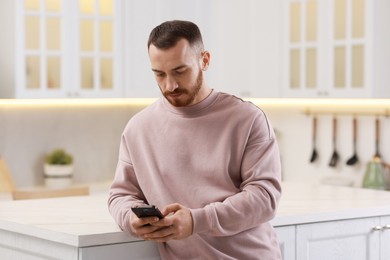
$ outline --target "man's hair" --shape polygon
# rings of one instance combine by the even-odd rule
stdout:
[[[197,25],[189,21],[175,20],[171,21],[167,21],[159,25],[152,30],[149,36],[147,46],[149,50],[150,45],[153,45],[159,49],[165,50],[174,47],[180,39],[186,39],[192,47],[197,47],[203,50],[203,45],[202,36],[200,31]]]

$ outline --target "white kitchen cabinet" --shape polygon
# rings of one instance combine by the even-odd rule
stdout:
[[[125,243],[106,245],[90,247],[80,248],[78,260],[105,260],[109,259],[122,260],[132,259],[133,260],[157,260],[161,259],[158,251],[156,243],[148,241],[139,241],[137,242],[129,243]]]
[[[390,259],[390,216],[383,216],[385,217],[381,217],[381,222],[379,227],[381,227],[380,234],[380,249],[381,259]]]
[[[235,0],[221,0],[185,2],[178,0],[125,1],[121,0],[68,0],[18,0],[16,1],[1,1],[0,6],[13,14],[0,17],[5,25],[0,25],[8,44],[2,43],[0,53],[15,53],[14,58],[2,55],[0,66],[5,65],[7,70],[0,70],[0,98],[101,97],[157,97],[161,95],[150,68],[146,45],[149,34],[153,27],[166,20],[178,19],[191,20],[198,24],[204,37],[205,48],[211,52],[211,65],[204,75],[210,87],[220,91],[231,93],[241,97],[280,97],[281,61],[280,44],[282,35],[280,13],[282,2],[249,0],[243,5]],[[101,12],[100,7],[110,4],[114,4],[113,13]],[[94,9],[84,7],[89,3],[93,3]],[[33,40],[26,42],[27,35]],[[111,43],[107,45],[107,39],[112,39]],[[106,38],[101,35],[112,34]],[[10,25],[13,30],[7,30]]]
[[[205,73],[205,77],[210,87],[220,91],[227,92],[242,97],[280,97],[280,55],[279,46],[281,38],[280,1],[265,1],[249,0],[244,4],[236,0],[189,1],[173,0],[167,0],[163,2],[158,0],[151,0],[147,1],[126,1],[126,37],[125,41],[126,51],[125,65],[126,89],[125,96],[130,97],[156,97],[161,95],[151,70],[146,45],[150,31],[159,24],[167,20],[179,19],[193,21],[198,25],[202,33],[205,47],[211,54],[211,60],[209,68]]]
[[[15,98],[46,98],[55,97],[59,98],[94,97],[121,97],[122,88],[122,40],[123,30],[122,14],[123,9],[121,0],[110,1],[106,0],[72,0],[68,1],[62,0],[49,1],[41,0],[18,0],[14,2],[16,16],[15,21],[16,51],[15,66],[16,72],[15,79],[16,89]]]
[[[285,226],[275,227],[275,230],[277,234],[281,251],[283,260],[295,260],[295,249],[296,241],[295,239],[296,229],[294,225],[290,226]]]
[[[211,21],[215,27],[211,36],[213,45],[211,51],[211,60],[209,73],[213,76],[211,86],[220,90],[231,93],[240,97],[251,98],[274,98],[280,96],[281,62],[280,43],[282,38],[280,12],[282,3],[280,0],[274,1],[267,1],[249,0],[244,3],[234,0],[217,0],[211,1],[213,13]]]
[[[390,75],[384,68],[390,67],[390,32],[382,25],[390,23],[390,2],[385,0],[374,1],[366,0],[285,0],[283,8],[284,25],[283,34],[283,74],[282,97],[329,97],[360,98],[364,97],[371,98],[390,98],[390,89],[388,85]]]
[[[303,260],[307,259],[326,260],[330,259],[335,260],[345,260],[349,259],[360,260],[384,260],[389,259],[389,236],[390,230],[385,230],[384,226],[389,224],[390,217],[374,217],[370,218],[366,218],[317,223],[300,225],[297,225],[296,236],[296,245],[297,259]]]
[[[51,259],[78,260],[105,260],[109,259],[122,260],[132,259],[137,260],[159,260],[160,258],[156,243],[148,241],[136,241],[124,243],[116,243],[110,244],[110,240],[107,240],[107,244],[103,245],[83,247],[77,247],[68,245],[64,243],[51,241],[13,232],[9,232],[0,230],[0,232],[2,239],[0,246],[1,259],[30,259],[28,260]]]

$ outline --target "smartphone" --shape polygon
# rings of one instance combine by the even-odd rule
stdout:
[[[164,217],[163,215],[158,208],[153,205],[144,205],[146,206],[141,206],[133,207],[132,210],[137,216],[139,218],[156,216],[160,219],[162,219]]]

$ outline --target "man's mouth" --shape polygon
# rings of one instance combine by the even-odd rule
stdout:
[[[173,92],[167,93],[167,96],[174,98],[180,97],[182,94],[186,94],[182,91],[177,91]]]

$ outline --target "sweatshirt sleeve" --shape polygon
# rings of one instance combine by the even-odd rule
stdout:
[[[242,181],[239,192],[221,202],[217,202],[209,204],[202,208],[195,209],[191,209],[192,216],[194,221],[193,226],[193,233],[199,233],[217,236],[229,236],[252,228],[270,220],[275,216],[277,208],[281,195],[281,165],[278,145],[273,131],[264,113],[256,117],[251,127],[242,159],[241,172]]]
[[[138,184],[130,158],[129,151],[126,142],[126,138],[122,136],[119,153],[119,160],[116,169],[115,176],[110,188],[108,202],[108,208],[110,213],[120,228],[128,233],[132,234],[130,223],[131,209],[133,206],[146,204],[144,196]]]

